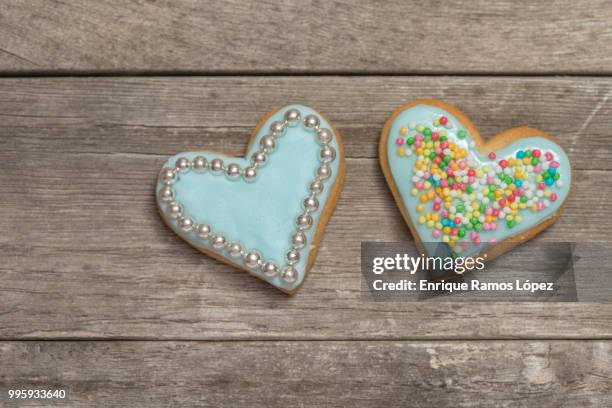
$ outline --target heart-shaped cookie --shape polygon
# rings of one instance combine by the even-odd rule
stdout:
[[[171,229],[190,244],[210,256],[248,272],[287,293],[292,293],[302,284],[315,259],[319,241],[340,193],[344,177],[344,151],[339,134],[321,114],[304,105],[290,105],[268,113],[259,123],[252,134],[248,144],[246,158],[232,157],[209,151],[184,152],[171,157],[165,164],[159,176],[156,188],[156,195],[161,216]]]
[[[431,256],[450,253],[464,256],[485,255],[490,260],[518,244],[526,241],[553,223],[560,215],[571,186],[571,171],[568,156],[550,135],[536,129],[520,127],[507,130],[485,142],[469,119],[456,108],[438,100],[415,100],[404,105],[395,111],[387,121],[383,130],[379,148],[382,169],[398,206],[420,250]]]

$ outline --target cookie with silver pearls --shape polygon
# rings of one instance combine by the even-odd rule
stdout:
[[[156,189],[158,203],[165,222],[182,237],[195,247],[265,280],[285,292],[292,293],[300,286],[313,263],[324,226],[338,198],[344,175],[344,163],[343,148],[337,132],[323,116],[304,106],[293,105],[271,113],[259,124],[251,138],[246,158],[231,160],[224,156],[205,152],[175,156],[175,160],[166,164],[160,172]],[[304,186],[303,195],[297,202],[285,203],[288,212],[294,211],[291,231],[287,236],[284,251],[279,247],[280,253],[267,253],[259,247],[269,248],[266,242],[261,244],[224,231],[223,224],[217,226],[214,219],[207,219],[206,214],[190,211],[190,205],[182,201],[181,182],[187,175],[205,178],[222,178],[228,183],[239,183],[243,185],[257,184],[260,179],[265,178],[268,165],[279,156],[293,154],[292,160],[307,160],[313,164]],[[316,148],[312,156],[302,157],[303,151],[289,152],[282,147],[292,138],[300,137]]]

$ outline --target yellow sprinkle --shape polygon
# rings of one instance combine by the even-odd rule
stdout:
[[[418,204],[416,208],[418,212],[422,212],[424,210],[424,206],[422,204]]]
[[[444,235],[442,239],[443,242],[448,243],[449,241],[449,237],[448,235]]]
[[[431,220],[427,221],[427,227],[432,228],[433,228],[434,224],[435,223]]]
[[[437,127],[441,124],[440,123],[439,119],[435,119],[433,122],[433,126]]]
[[[424,216],[420,216],[419,218],[418,216],[418,220],[419,224],[423,224],[427,221],[426,220]]]
[[[438,229],[442,229],[442,224],[439,222],[438,221],[435,225],[436,228]]]
[[[418,193],[418,189],[414,188],[411,190],[411,194],[414,196],[416,196]]]
[[[405,152],[405,149],[402,147],[398,147],[397,150],[397,155],[401,157],[404,156]]]
[[[401,129],[400,127],[400,133],[401,135],[405,135],[407,133],[407,129],[402,127]]]
[[[422,132],[425,128],[422,124],[418,124],[415,129],[416,129],[417,132]]]
[[[522,216],[518,215],[515,217],[515,221],[518,223],[521,223],[523,220]]]

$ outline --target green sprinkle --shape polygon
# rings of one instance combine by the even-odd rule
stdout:
[[[508,220],[507,223],[508,228],[513,228],[515,224],[515,221],[513,220]]]
[[[406,139],[406,143],[409,145],[411,145],[415,142],[415,138],[414,137],[410,137]]]
[[[520,202],[522,203],[526,203],[528,200],[526,196],[524,195],[520,197]]]
[[[539,163],[539,159],[535,157],[532,157],[531,164],[535,166],[536,165]]]
[[[426,136],[431,136],[432,132],[431,129],[427,128],[426,127],[423,131],[423,135]]]
[[[466,137],[466,133],[465,130],[462,129],[458,131],[457,135],[459,139],[464,139]]]
[[[459,229],[458,232],[458,236],[461,238],[465,237],[466,233],[464,229]]]

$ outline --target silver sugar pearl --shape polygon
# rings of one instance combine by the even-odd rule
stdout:
[[[277,121],[271,123],[269,128],[271,133],[276,137],[280,137],[284,135],[286,130],[286,127],[284,123]]]
[[[265,165],[267,161],[267,157],[265,153],[266,152],[259,151],[254,153],[251,157],[251,161],[253,165],[257,167],[261,167]]]
[[[198,156],[193,159],[192,164],[193,169],[198,172],[201,172],[206,170],[209,164],[206,158],[202,156]]]
[[[284,118],[288,125],[288,126],[292,127],[298,124],[301,118],[301,116],[300,112],[296,109],[291,109],[287,111],[286,111],[284,115]]]
[[[175,182],[176,180],[176,173],[173,169],[167,168],[163,168],[160,173],[159,177],[162,182],[171,184]]]
[[[300,261],[300,255],[298,251],[294,249],[291,250],[286,253],[286,259],[288,264],[293,265]]]
[[[189,232],[193,230],[194,222],[190,217],[181,217],[178,221],[178,226],[185,232]]]
[[[190,161],[186,158],[185,157],[181,157],[176,160],[175,166],[178,171],[182,172],[186,172],[190,169],[191,165]]]
[[[163,202],[168,202],[172,201],[174,197],[174,193],[172,188],[169,186],[165,186],[160,190],[159,195],[159,199]]]
[[[283,268],[283,269],[280,276],[281,276],[282,280],[286,282],[287,283],[293,283],[297,281],[298,277],[298,273],[296,269],[291,266],[290,266]]]
[[[279,270],[279,267],[273,262],[267,262],[262,265],[262,271],[264,276],[269,277],[273,277],[278,274]]]
[[[321,162],[326,163],[328,163],[334,161],[336,157],[336,152],[334,148],[330,146],[326,145],[321,148],[320,153],[320,158]]]
[[[260,254],[254,251],[253,251],[246,254],[244,262],[247,267],[251,269],[255,269],[259,266],[259,262],[261,258]]]
[[[252,167],[249,167],[245,168],[243,176],[246,181],[250,182],[255,180],[257,173],[257,172],[256,168]]]
[[[309,196],[304,199],[303,204],[304,209],[309,212],[313,212],[317,210],[319,206],[319,202],[317,198],[313,196]]]
[[[330,166],[326,165],[323,165],[319,167],[317,171],[317,175],[323,180],[329,179],[330,178],[332,174],[332,170]]]
[[[307,241],[306,235],[302,232],[297,232],[292,236],[291,240],[292,244],[295,249],[300,249],[304,247],[306,245]]]
[[[222,171],[223,169],[223,163],[222,159],[214,158],[216,159],[211,160],[210,165],[211,170],[216,173],[218,173]]]
[[[275,150],[276,146],[276,141],[273,135],[267,135],[262,138],[260,142],[260,146],[263,151],[267,153],[269,153]]]
[[[328,129],[322,128],[317,131],[317,133],[316,137],[318,142],[323,145],[327,144],[331,141],[333,136],[331,131]]]
[[[179,218],[182,214],[182,206],[177,202],[172,202],[168,204],[167,211],[169,215],[172,219],[176,219]]]
[[[310,228],[312,225],[313,220],[311,216],[307,214],[302,214],[297,217],[296,223],[297,227],[301,230],[305,230]]]
[[[309,187],[310,192],[315,193],[320,193],[323,191],[324,187],[324,183],[320,180],[316,180],[312,182]]]
[[[241,255],[242,248],[240,244],[235,242],[229,245],[228,250],[230,257],[235,258],[239,258]]]
[[[239,165],[234,163],[230,163],[227,167],[226,173],[229,178],[234,179],[238,178],[240,176],[240,172],[241,170]]]
[[[210,238],[210,243],[214,249],[220,249],[224,247],[225,245],[226,240],[224,236],[220,235],[216,235]]]
[[[203,239],[207,239],[210,235],[212,230],[210,226],[206,224],[198,224],[196,228],[196,233],[199,237]]]
[[[308,129],[313,129],[319,126],[320,122],[319,118],[315,115],[312,114],[308,115],[304,118],[304,126]]]

